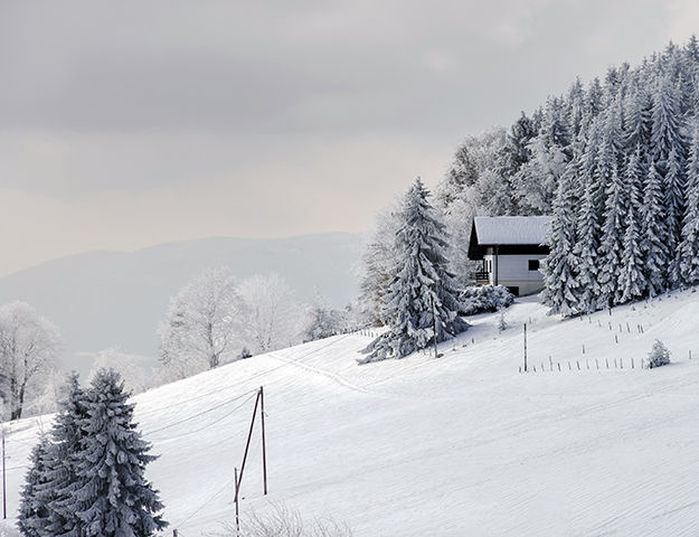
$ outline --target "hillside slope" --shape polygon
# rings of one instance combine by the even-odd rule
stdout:
[[[264,384],[266,397],[270,495],[262,497],[259,439],[256,435],[243,487],[242,514],[265,509],[269,501],[285,503],[311,516],[333,516],[350,524],[356,537],[397,536],[630,536],[696,536],[699,517],[699,361],[696,320],[699,316],[699,294],[683,292],[645,303],[563,322],[545,315],[545,308],[530,298],[518,302],[506,313],[510,328],[498,334],[496,314],[474,317],[472,330],[440,348],[445,356],[415,355],[402,360],[358,366],[353,362],[370,337],[359,335],[339,336],[239,362],[137,396],[137,418],[160,457],[149,470],[149,476],[162,492],[168,520],[187,537],[218,528],[221,521],[232,521],[233,467],[240,464],[255,388]],[[8,431],[8,484],[10,513],[15,512],[28,452],[40,425],[47,426],[48,417],[11,424]],[[661,338],[673,353],[674,365],[650,371],[637,368],[656,338]],[[522,322],[528,322],[530,363],[547,370],[521,374]],[[614,360],[623,360],[623,368],[613,369]]]
[[[0,303],[13,300],[26,300],[58,325],[66,340],[66,369],[77,368],[85,373],[93,361],[89,354],[116,345],[126,352],[150,356],[157,355],[156,327],[165,313],[170,297],[193,276],[209,266],[227,265],[240,278],[260,273],[278,272],[298,294],[299,301],[312,302],[317,293],[335,307],[343,307],[357,296],[358,289],[355,265],[360,256],[363,236],[347,233],[329,233],[281,239],[212,238],[164,244],[133,252],[95,252],[57,259],[0,279]]]

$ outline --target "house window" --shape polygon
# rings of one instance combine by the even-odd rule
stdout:
[[[538,271],[540,267],[540,261],[538,260],[528,260],[528,270],[531,271]]]

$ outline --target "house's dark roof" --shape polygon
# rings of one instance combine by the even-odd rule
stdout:
[[[470,259],[481,259],[486,252],[487,247],[498,246],[501,253],[536,253],[547,253],[545,245],[550,230],[552,217],[548,216],[500,216],[496,217],[475,217],[473,222],[468,255]]]

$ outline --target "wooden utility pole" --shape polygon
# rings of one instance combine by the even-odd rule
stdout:
[[[264,495],[268,495],[267,474],[266,442],[265,431],[265,420],[264,397],[264,390],[262,385],[259,392],[260,403],[261,419],[261,429],[262,451],[263,475],[263,479]]]
[[[240,531],[239,522],[239,498],[242,481],[253,433],[257,415],[258,407],[260,408],[260,413],[262,444],[263,480],[264,486],[264,495],[268,493],[267,478],[266,439],[264,407],[264,390],[262,386],[258,390],[245,448],[243,458],[239,473],[237,467],[234,469],[235,491],[234,503],[235,505],[236,531],[238,536]]]
[[[238,481],[238,470],[236,466],[234,469],[235,493],[234,501],[235,505],[235,513],[236,535],[238,536],[240,533],[239,509],[239,505],[238,488],[239,488]]]
[[[434,334],[433,338],[435,358],[439,357],[438,353],[437,338],[437,320],[436,309],[434,301],[434,296],[432,296],[431,299],[433,314],[433,328]]]
[[[527,372],[527,325],[528,324],[524,323],[524,354],[523,358],[524,358],[523,368],[524,372]]]
[[[6,520],[7,518],[7,508],[6,477],[6,445],[5,432],[3,428],[2,435],[2,483],[3,505],[3,519]]]

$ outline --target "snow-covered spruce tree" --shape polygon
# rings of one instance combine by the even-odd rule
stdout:
[[[624,230],[624,222],[626,210],[626,193],[622,179],[614,166],[609,186],[606,191],[607,196],[605,206],[605,218],[602,230],[602,237],[600,247],[600,267],[599,280],[601,288],[601,298],[607,306],[613,306],[621,300],[621,291],[618,284],[620,268],[620,258],[623,246]]]
[[[664,214],[664,208],[661,178],[656,170],[655,164],[651,163],[646,180],[642,211],[643,216],[641,246],[641,250],[645,263],[645,271],[646,293],[651,296],[655,296],[667,290],[666,271],[669,261],[669,255],[667,245],[667,229]]]
[[[54,424],[50,432],[50,443],[44,456],[45,478],[37,488],[37,499],[47,508],[48,512],[44,533],[45,537],[56,536],[78,537],[80,525],[74,509],[74,495],[79,485],[79,480],[76,473],[76,455],[82,439],[87,433],[80,427],[87,414],[84,390],[80,387],[77,374],[73,373],[68,379]]]
[[[567,316],[574,314],[577,310],[577,300],[579,293],[576,271],[576,259],[573,253],[573,248],[576,242],[576,229],[575,208],[577,201],[574,180],[576,157],[564,174],[559,183],[553,206],[553,216],[549,241],[550,251],[543,265],[543,269],[545,288],[543,294],[543,301],[551,308],[549,313],[557,313]]]
[[[666,73],[658,78],[652,115],[651,155],[656,171],[662,180],[662,189],[664,196],[665,243],[668,250],[667,263],[665,267],[665,282],[668,287],[676,287],[679,283],[679,264],[676,260],[675,253],[681,240],[682,219],[684,210],[684,169],[686,154],[686,142],[683,135],[683,120],[681,111],[680,92],[670,73]]]
[[[673,147],[668,157],[668,167],[664,183],[666,216],[668,233],[669,264],[666,270],[666,279],[670,288],[675,288],[681,284],[680,255],[680,246],[682,238],[682,225],[685,208],[684,194],[685,190],[685,182],[684,161],[679,155],[677,148]]]
[[[694,129],[686,173],[687,185],[687,201],[682,232],[682,241],[680,247],[680,268],[681,278],[684,285],[694,285],[699,282],[699,124]]]
[[[77,537],[150,537],[168,525],[159,513],[163,508],[157,493],[144,476],[146,465],[157,458],[149,454],[150,444],[143,440],[133,421],[134,405],[127,402],[129,395],[123,391],[123,383],[117,373],[111,370],[102,370],[95,376],[87,393],[86,404],[87,417],[81,422],[81,428],[87,434],[81,440],[79,449],[75,455],[76,469],[79,485],[73,496],[73,507],[80,525]]]
[[[395,236],[396,270],[389,287],[385,309],[385,316],[389,321],[390,329],[376,339],[363,351],[368,356],[357,361],[364,363],[381,360],[392,357],[399,358],[426,347],[435,341],[440,342],[467,329],[468,324],[457,315],[459,304],[452,274],[447,271],[448,261],[444,254],[447,245],[444,225],[439,221],[428,201],[429,193],[418,178],[405,196],[399,215],[400,227]]]
[[[46,470],[46,458],[49,447],[49,437],[43,433],[39,438],[37,443],[32,450],[30,460],[30,468],[25,477],[25,484],[21,491],[20,503],[18,512],[17,525],[20,532],[24,537],[46,537],[50,534],[47,531],[49,511],[48,506],[42,497],[41,486],[47,481]]]
[[[625,230],[623,240],[623,246],[621,254],[621,270],[619,275],[618,284],[621,295],[620,302],[628,302],[642,297],[646,288],[644,270],[644,261],[640,246],[640,234],[639,217],[641,204],[640,197],[640,185],[642,185],[642,169],[640,143],[629,161],[626,170],[624,187],[628,196],[628,204],[625,221]]]
[[[596,161],[598,123],[596,120],[590,127],[590,134],[584,156],[585,163],[581,177],[583,188],[577,216],[577,241],[573,250],[577,265],[578,283],[579,293],[577,297],[577,303],[579,311],[586,313],[595,311],[601,307],[600,300],[600,287],[598,279],[599,267],[598,269],[599,244],[601,232],[600,215],[603,210],[603,197],[594,174],[594,161]]]

